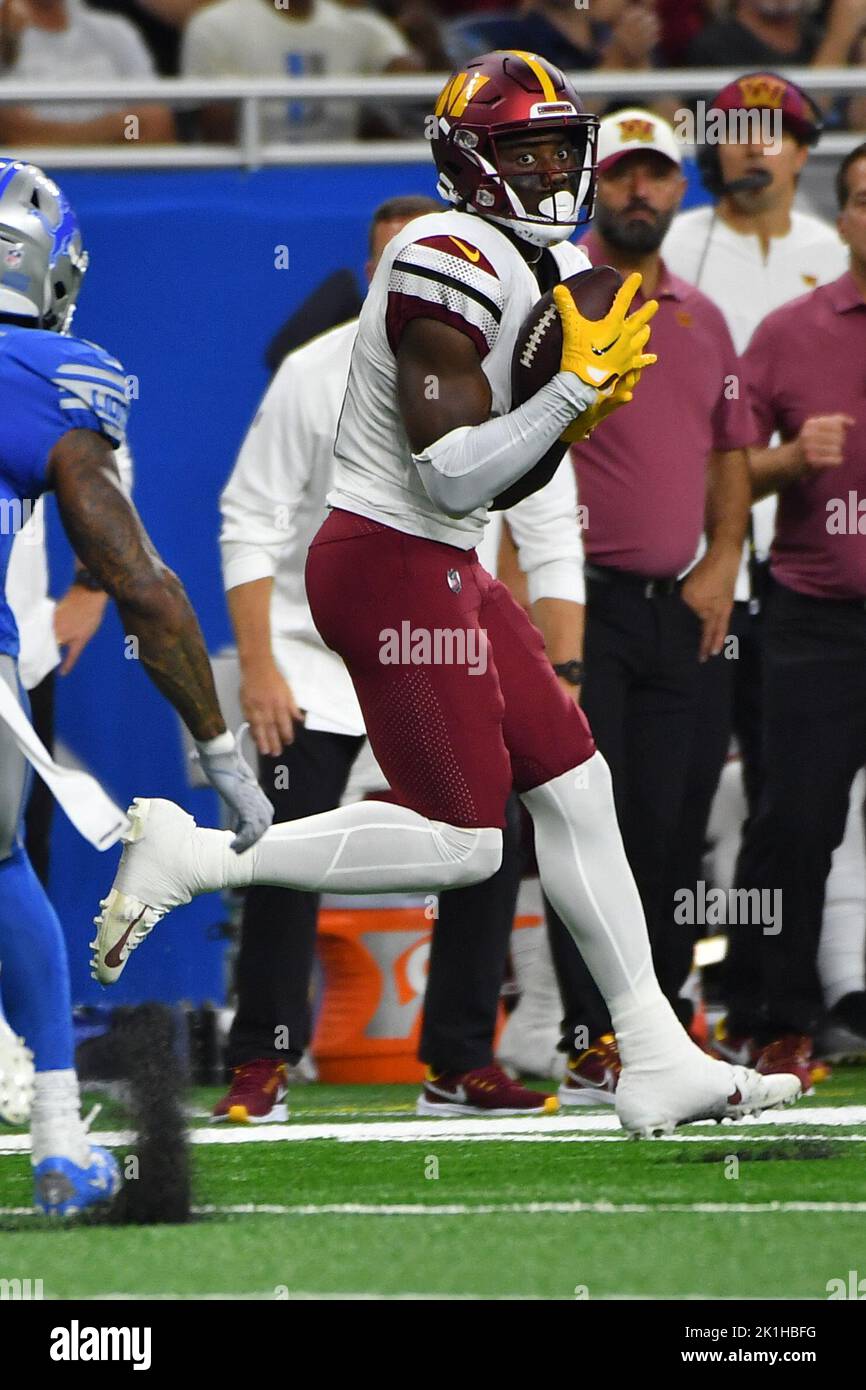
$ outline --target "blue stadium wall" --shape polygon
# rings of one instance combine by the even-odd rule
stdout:
[[[57,172],[56,176],[78,211],[92,259],[75,323],[77,332],[107,347],[139,382],[129,425],[136,465],[136,503],[159,550],[187,585],[211,652],[231,640],[220,578],[218,544],[218,496],[267,380],[262,352],[283,321],[326,274],[347,265],[362,278],[369,214],[386,197],[407,192],[435,192],[429,164],[373,167],[116,173]],[[111,609],[100,632],[58,691],[58,735],[123,806],[135,795],[171,797],[207,824],[217,824],[216,797],[187,786],[176,717],[134,660],[126,660],[122,627]],[[100,855],[84,843],[58,810],[54,827],[51,893],[69,938],[74,1000],[84,1003],[223,999],[225,943],[217,930],[225,914],[219,897],[202,898],[171,916],[109,994],[89,979],[88,962],[92,915],[111,882],[117,850]],[[71,555],[53,515],[50,530],[52,589],[60,593],[72,571]],[[277,248],[288,248],[288,268],[275,269]],[[702,198],[692,172],[688,203]]]

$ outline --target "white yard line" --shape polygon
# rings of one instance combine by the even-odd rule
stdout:
[[[588,1202],[574,1200],[515,1203],[460,1203],[442,1204],[410,1203],[335,1203],[279,1204],[269,1203],[211,1204],[192,1207],[194,1215],[294,1216],[363,1216],[438,1217],[488,1215],[598,1215],[602,1216],[672,1214],[750,1215],[803,1213],[810,1214],[866,1214],[866,1202],[845,1202],[773,1201],[749,1203],[730,1202],[616,1203],[605,1201]],[[0,1208],[0,1216],[32,1216],[36,1214],[31,1208]]]
[[[112,1292],[87,1295],[84,1301],[256,1301],[453,1301],[549,1301],[548,1296],[537,1294],[506,1294],[405,1292],[393,1293],[359,1291],[345,1292],[323,1292],[299,1290],[288,1290],[278,1295],[271,1289],[266,1291],[237,1293],[223,1292],[218,1293],[138,1294]],[[611,1297],[627,1299],[645,1299],[645,1295],[622,1294]],[[708,1295],[688,1294],[685,1298],[707,1298]]]
[[[432,1216],[511,1215],[643,1215],[660,1213],[715,1214],[839,1213],[866,1214],[866,1202],[839,1202],[775,1201],[748,1203],[699,1202],[695,1203],[615,1203],[606,1201],[588,1202],[575,1200],[519,1203],[459,1203],[447,1204],[395,1203],[367,1204],[363,1203],[206,1205],[194,1208],[196,1215],[260,1215],[311,1216],[334,1215],[427,1217]]]
[[[344,1142],[409,1141],[452,1137],[464,1139],[497,1137],[511,1139],[529,1135],[553,1136],[577,1134],[609,1134],[625,1139],[618,1120],[612,1109],[579,1111],[552,1116],[514,1117],[471,1117],[415,1118],[398,1121],[291,1123],[283,1125],[257,1125],[237,1128],[244,1137],[240,1142],[255,1142],[261,1137],[303,1141],[314,1139],[336,1139]],[[839,1106],[767,1111],[763,1115],[720,1126],[712,1121],[702,1122],[700,1127],[711,1129],[716,1138],[757,1125],[808,1128],[819,1126],[866,1125],[866,1106]],[[223,1138],[228,1129],[224,1124],[192,1131],[193,1143],[233,1142]]]
[[[333,1140],[344,1143],[505,1141],[512,1142],[627,1142],[614,1113],[590,1111],[545,1117],[408,1119],[404,1121],[374,1121],[357,1123],[277,1124],[230,1126],[222,1123],[188,1132],[192,1145],[212,1145]],[[815,1127],[866,1125],[866,1105],[772,1111],[731,1124],[700,1123],[698,1134],[675,1134],[660,1142],[766,1142],[811,1137],[800,1132]],[[110,1148],[123,1147],[136,1142],[133,1130],[93,1132],[92,1141]],[[0,1155],[30,1151],[29,1135],[0,1135]],[[866,1133],[857,1135],[810,1136],[842,1142],[864,1142]],[[785,1133],[756,1136],[747,1132],[757,1126],[775,1128]]]
[[[198,1301],[228,1302],[249,1301],[281,1302],[286,1301],[485,1301],[540,1301],[551,1302],[551,1296],[534,1293],[423,1292],[321,1291],[286,1289],[282,1285],[278,1296],[273,1289],[257,1291],[191,1293],[187,1291],[164,1293],[135,1293],[114,1291],[76,1296],[76,1301],[112,1302],[165,1301],[169,1302]],[[739,1294],[721,1295],[717,1293],[676,1291],[672,1293],[656,1292],[652,1297],[656,1300],[716,1302],[732,1301],[747,1302],[759,1299],[763,1302],[789,1302],[781,1297],[752,1296]],[[591,1301],[647,1301],[647,1293],[616,1292],[600,1295]],[[45,1297],[56,1298],[55,1294],[49,1291]],[[563,1296],[557,1301],[572,1301]]]

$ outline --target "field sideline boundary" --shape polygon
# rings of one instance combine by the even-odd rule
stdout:
[[[291,1123],[238,1126],[222,1124],[189,1129],[189,1142],[196,1146],[332,1140],[343,1143],[420,1142],[630,1142],[613,1113],[584,1112],[579,1114],[537,1117],[410,1119],[399,1121]],[[702,1133],[678,1133],[651,1142],[774,1142],[791,1141],[866,1142],[866,1134],[840,1135],[830,1134],[810,1135],[801,1131],[817,1127],[833,1129],[845,1126],[866,1125],[866,1106],[842,1106],[768,1112],[734,1122],[705,1121],[689,1127]],[[91,1132],[92,1141],[111,1149],[135,1143],[136,1133],[130,1130]],[[30,1139],[28,1134],[0,1134],[0,1156],[30,1152]],[[749,1134],[755,1127],[784,1130],[776,1134]]]
[[[191,1210],[195,1216],[271,1216],[304,1217],[310,1216],[435,1217],[507,1215],[599,1215],[603,1216],[673,1214],[702,1215],[834,1214],[866,1214],[866,1201],[841,1202],[823,1201],[702,1202],[618,1203],[602,1200],[591,1202],[572,1200],[513,1203],[323,1203],[295,1204],[254,1203],[194,1205]],[[32,1208],[0,1208],[0,1217],[42,1216]]]
[[[395,1121],[296,1123],[231,1126],[224,1123],[189,1129],[189,1141],[195,1145],[209,1145],[334,1140],[351,1143],[498,1140],[568,1142],[578,1138],[629,1142],[614,1113],[593,1111],[540,1117],[468,1117]],[[856,1105],[769,1111],[734,1122],[701,1121],[687,1128],[703,1130],[703,1134],[678,1134],[665,1137],[661,1142],[713,1142],[736,1134],[746,1140],[748,1130],[757,1127],[810,1129],[816,1127],[866,1126],[866,1106]],[[133,1142],[135,1135],[131,1130],[91,1132],[92,1142],[117,1148]],[[30,1151],[29,1134],[0,1134],[0,1155]],[[822,1136],[852,1142],[866,1140],[864,1135]],[[787,1133],[782,1138],[808,1138],[804,1135]],[[768,1141],[777,1136],[760,1136]]]

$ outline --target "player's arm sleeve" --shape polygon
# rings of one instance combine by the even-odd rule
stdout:
[[[458,518],[486,505],[533,468],[578,414],[595,403],[598,397],[594,388],[583,383],[575,374],[560,372],[525,403],[504,416],[492,418],[476,426],[463,426],[452,430],[413,458],[425,489],[433,502],[448,516]]]
[[[573,464],[567,455],[548,484],[505,512],[517,549],[519,566],[526,573],[530,603],[549,597],[585,604],[584,555],[577,503],[577,489]]]
[[[279,369],[244,440],[233,471],[220,499],[222,521],[220,541],[224,587],[227,591],[240,585],[275,575],[282,551],[291,537],[292,516],[305,489],[313,462],[313,434],[304,428],[304,384],[290,357]]]
[[[530,400],[509,413],[474,426],[458,427],[412,458],[429,497],[446,515],[457,518],[486,505],[533,467],[579,413],[595,402],[598,394],[571,373],[559,373]],[[405,245],[397,254],[389,271],[386,328],[389,344],[396,355],[405,326],[416,317],[435,318],[470,337],[482,362],[499,340],[504,300],[503,287],[495,269],[480,249],[455,236],[439,235]]]

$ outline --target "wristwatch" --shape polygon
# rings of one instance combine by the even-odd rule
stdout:
[[[553,669],[556,674],[570,684],[576,686],[583,683],[585,672],[584,663],[576,658],[558,663],[553,663]]]

